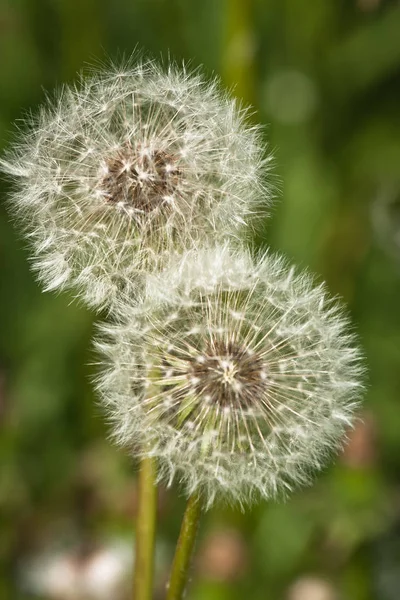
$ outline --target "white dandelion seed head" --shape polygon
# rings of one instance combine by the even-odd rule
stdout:
[[[79,87],[63,87],[54,101],[50,100],[37,117],[31,120],[29,131],[22,133],[4,161],[0,161],[0,168],[16,180],[17,188],[11,197],[10,205],[25,229],[34,249],[33,266],[47,289],[74,288],[90,306],[109,305],[122,290],[132,297],[144,272],[154,270],[173,253],[202,245],[211,237],[236,239],[254,218],[261,215],[271,199],[271,190],[263,179],[271,157],[265,156],[259,128],[249,125],[245,110],[220,90],[217,81],[206,82],[200,74],[172,64],[165,69],[149,59],[120,69],[114,66],[81,79]]]
[[[245,504],[258,497],[271,498],[283,495],[295,487],[309,482],[313,473],[324,465],[331,454],[340,448],[347,427],[352,424],[353,414],[362,388],[360,355],[341,309],[329,299],[321,286],[315,287],[309,274],[297,275],[280,257],[264,255],[254,263],[246,252],[230,255],[230,281],[221,267],[221,255],[228,261],[227,250],[212,254],[208,250],[200,252],[192,271],[192,285],[188,288],[186,280],[176,281],[167,270],[159,276],[159,288],[175,286],[174,293],[163,301],[147,298],[141,308],[127,309],[117,323],[105,325],[97,344],[108,366],[98,380],[98,391],[112,421],[115,439],[122,445],[132,447],[138,442],[144,454],[157,457],[160,467],[160,478],[170,483],[177,477],[184,485],[187,493],[202,492],[209,507],[218,497]],[[207,273],[215,279],[213,291],[202,287]],[[200,285],[194,284],[197,273]],[[235,264],[238,268],[235,282]]]

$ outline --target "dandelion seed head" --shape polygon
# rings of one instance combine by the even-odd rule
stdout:
[[[264,151],[259,128],[249,125],[245,110],[223,92],[216,81],[206,82],[202,75],[172,64],[166,69],[151,60],[120,68],[114,67],[82,77],[78,86],[66,86],[27,123],[29,130],[21,133],[0,167],[17,182],[9,203],[32,244],[34,253],[32,264],[47,289],[73,288],[90,305],[97,307],[111,304],[122,292],[131,297],[138,291],[144,273],[158,270],[173,254],[205,244],[211,238],[234,240],[246,231],[245,224],[264,214],[271,198],[271,188],[264,179],[270,160]]]
[[[299,275],[279,257],[264,254],[254,262],[246,251],[234,253],[226,247],[189,254],[181,260],[178,275],[175,263],[151,282],[151,293],[140,307],[120,307],[120,320],[104,326],[100,349],[109,367],[97,382],[100,395],[108,410],[117,442],[129,448],[139,443],[145,454],[156,457],[160,465],[160,478],[168,482],[177,478],[183,483],[188,494],[202,491],[209,506],[219,497],[244,504],[258,497],[271,498],[284,495],[297,486],[308,483],[313,475],[342,444],[346,429],[351,424],[362,386],[360,355],[341,309],[328,298],[324,289],[315,285],[308,274]],[[170,295],[155,294],[157,286],[162,290],[169,286]],[[207,281],[211,272],[214,277],[213,289]]]

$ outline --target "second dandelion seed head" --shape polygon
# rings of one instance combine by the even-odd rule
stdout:
[[[178,272],[175,264],[158,278],[159,296],[154,281],[150,284],[151,294],[143,311],[125,308],[122,323],[104,326],[108,342],[102,342],[101,347],[109,359],[109,368],[102,377],[99,388],[114,423],[115,438],[123,445],[141,444],[146,453],[160,459],[160,475],[169,481],[177,477],[183,481],[189,493],[202,490],[209,505],[220,496],[245,503],[258,494],[267,498],[283,494],[297,485],[306,483],[313,471],[321,468],[329,454],[340,446],[346,426],[350,425],[361,385],[359,353],[346,329],[346,320],[320,287],[314,287],[308,275],[297,276],[279,257],[265,255],[254,264],[246,252],[234,255],[228,250],[198,252],[195,258],[182,260]],[[168,284],[168,299],[162,294]]]

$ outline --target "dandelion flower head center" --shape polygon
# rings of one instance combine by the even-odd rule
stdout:
[[[101,181],[102,193],[110,204],[126,207],[140,213],[149,213],[163,206],[170,204],[172,196],[176,190],[180,177],[180,170],[177,164],[177,157],[171,153],[163,150],[149,148],[144,145],[138,145],[134,147],[130,144],[126,144],[105,160],[105,173]]]
[[[190,382],[197,394],[210,403],[224,408],[249,407],[259,395],[265,391],[266,383],[266,371],[261,358],[255,353],[237,342],[216,339],[209,342],[205,352],[189,363],[188,376]]]

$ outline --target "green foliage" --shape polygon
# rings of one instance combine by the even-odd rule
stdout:
[[[221,74],[225,84],[259,111],[253,120],[267,122],[266,136],[275,152],[277,201],[271,220],[255,235],[258,246],[270,245],[327,280],[332,293],[343,296],[348,303],[367,358],[370,380],[363,418],[344,455],[311,489],[299,493],[283,505],[261,505],[244,514],[223,507],[207,518],[199,544],[199,560],[190,597],[196,600],[304,598],[287,595],[291,585],[305,575],[327,580],[344,600],[397,599],[400,582],[396,561],[399,546],[400,390],[400,222],[379,220],[375,216],[390,209],[385,200],[389,188],[392,204],[400,204],[400,135],[398,105],[400,82],[400,9],[391,0],[316,0],[304,4],[291,0],[149,1],[106,0],[0,0],[0,144],[5,145],[12,137],[11,122],[24,111],[34,110],[46,91],[68,80],[86,63],[131,54],[137,46],[157,55],[172,55]],[[0,213],[0,458],[0,597],[15,600],[30,598],[23,585],[26,560],[50,546],[74,548],[123,534],[129,541],[135,496],[135,473],[130,461],[106,440],[106,428],[91,389],[94,355],[90,345],[94,317],[66,295],[41,294],[29,270],[29,253],[2,207]],[[175,491],[160,494],[160,590],[170,560],[183,506]],[[225,561],[236,555],[237,569],[225,568],[212,533],[222,526],[237,531],[241,542],[226,551]],[[1,201],[5,201],[8,183],[1,181]]]

